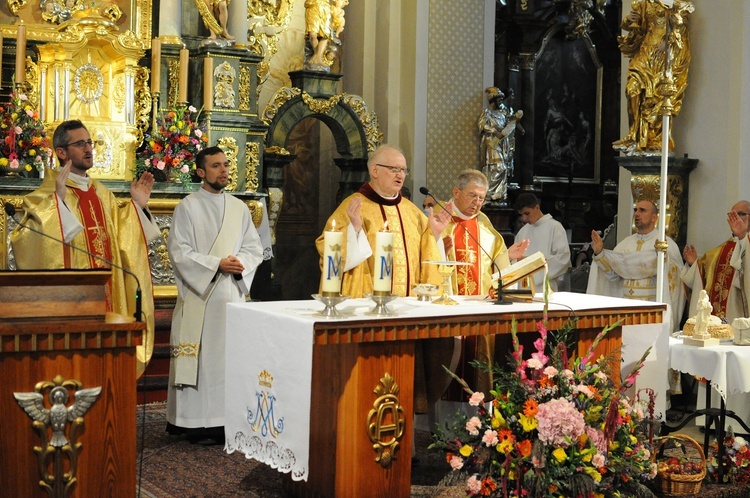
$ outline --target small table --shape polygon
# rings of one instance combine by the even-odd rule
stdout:
[[[704,452],[708,453],[710,431],[711,425],[716,424],[718,446],[718,462],[722,461],[726,418],[731,418],[738,422],[746,432],[750,434],[750,428],[732,411],[726,409],[725,399],[728,393],[750,392],[750,348],[734,345],[730,343],[711,347],[697,347],[685,345],[681,339],[671,337],[670,342],[670,368],[692,375],[707,379],[710,383],[706,390],[706,407],[694,412],[678,425],[673,427],[662,423],[662,435],[681,430],[689,422],[698,416],[706,415],[704,446]],[[711,407],[711,387],[715,387],[721,396],[719,409]],[[723,469],[720,464],[717,469],[720,483],[723,476]]]

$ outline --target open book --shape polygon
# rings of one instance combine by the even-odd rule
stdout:
[[[539,251],[512,264],[501,271],[502,279],[502,287],[505,288],[517,282],[525,277],[529,276],[544,268],[546,261],[544,255]],[[497,281],[497,273],[493,277],[493,281]]]

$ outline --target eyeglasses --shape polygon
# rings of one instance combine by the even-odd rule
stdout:
[[[85,148],[87,145],[91,147],[93,147],[93,141],[90,139],[86,140],[81,140],[67,144],[62,147],[66,148],[72,146],[81,149]]]
[[[737,215],[741,217],[745,217],[749,215],[750,215],[750,213],[743,212],[738,210]],[[729,214],[731,213],[726,213]]]
[[[403,168],[395,166],[385,165],[381,164],[377,164],[375,165],[381,167],[385,168],[395,175],[399,174],[400,173],[405,175],[406,177],[410,172],[409,168]]]
[[[462,190],[458,190],[462,195],[470,201],[470,203],[478,202],[481,204],[485,203],[484,202],[486,197],[484,196],[480,196],[473,193],[470,195],[465,194]]]

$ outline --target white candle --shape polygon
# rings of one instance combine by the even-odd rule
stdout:
[[[160,80],[161,58],[161,41],[157,38],[152,39],[151,52],[151,69],[152,73],[151,86],[152,93],[160,91]]]
[[[204,59],[203,78],[204,111],[212,110],[213,104],[213,57],[207,57]]]
[[[188,78],[189,50],[185,48],[180,50],[179,63],[179,74],[178,97],[178,103],[187,103]]]
[[[390,295],[392,290],[393,249],[393,233],[387,230],[387,225],[384,229],[376,233],[376,239],[374,255],[374,276],[373,289],[375,293]]]
[[[335,227],[335,222],[332,222],[332,229],[324,232],[323,268],[321,290],[324,296],[337,296],[341,294],[342,272],[342,249],[344,241],[344,233]]]
[[[22,22],[17,29],[16,57],[15,72],[15,83],[25,83],[26,53],[26,27]]]

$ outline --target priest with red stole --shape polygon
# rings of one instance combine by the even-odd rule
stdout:
[[[94,165],[93,143],[86,127],[79,120],[69,120],[58,125],[53,136],[53,145],[60,164],[59,170],[46,170],[45,178],[38,189],[24,197],[22,223],[49,236],[45,237],[22,226],[17,227],[11,235],[11,241],[18,269],[74,269],[111,268],[104,260],[110,261],[135,273],[141,285],[143,320],[147,322],[147,331],[142,345],[137,346],[137,375],[142,374],[151,356],[153,348],[154,312],[151,276],[147,243],[162,236],[147,207],[154,181],[151,173],[145,173],[130,185],[131,201],[118,200],[108,188],[87,174]],[[125,316],[134,316],[137,285],[134,278],[112,265],[112,276],[106,290],[107,310]],[[69,246],[81,248],[100,257],[95,257]]]
[[[445,207],[451,210],[451,220],[443,232],[442,239],[447,259],[468,264],[457,266],[453,276],[453,294],[485,296],[489,294],[492,280],[492,274],[509,266],[511,260],[521,259],[529,245],[529,240],[522,240],[507,248],[502,236],[494,227],[489,219],[481,210],[488,188],[488,180],[482,172],[470,168],[459,173],[453,192],[453,200]],[[471,336],[462,339],[462,352],[463,358],[457,374],[465,379],[474,390],[488,393],[491,386],[491,376],[484,372],[473,369],[468,362],[474,359],[487,363],[493,361],[495,336]]]

